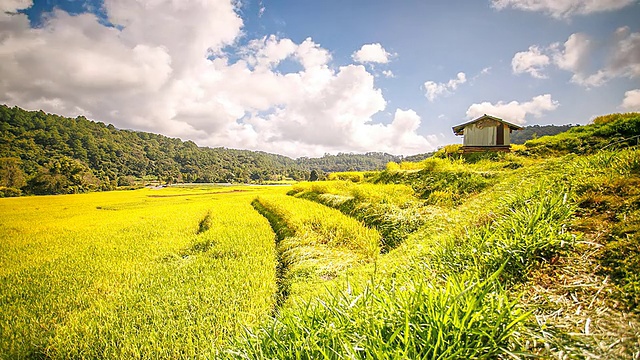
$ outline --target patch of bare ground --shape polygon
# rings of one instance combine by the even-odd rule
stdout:
[[[568,246],[565,252],[553,258],[534,271],[521,289],[522,302],[525,307],[533,310],[530,326],[532,333],[528,334],[525,346],[534,353],[544,358],[571,359],[575,358],[596,359],[640,359],[640,315],[621,285],[620,281],[610,267],[611,245],[616,239],[616,230],[630,209],[629,204],[636,203],[637,189],[629,189],[617,193],[607,191],[583,195],[580,200],[580,207],[571,229],[576,235],[576,242]]]

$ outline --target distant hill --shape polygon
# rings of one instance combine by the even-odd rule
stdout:
[[[514,131],[511,135],[511,143],[518,144],[524,144],[526,141],[541,137],[543,136],[554,135],[564,132],[577,125],[567,124],[569,125],[537,125],[527,126],[522,130]]]
[[[142,179],[159,181],[165,183],[192,182],[228,182],[241,183],[271,181],[286,179],[307,180],[311,170],[321,170],[325,172],[346,171],[363,171],[383,169],[389,161],[401,161],[402,157],[379,153],[326,155],[320,158],[302,158],[294,160],[285,156],[256,151],[201,147],[192,142],[151,133],[116,129],[113,125],[91,121],[83,117],[69,118],[38,111],[27,111],[20,108],[0,105],[0,188],[20,189],[26,193],[41,194],[69,193],[112,189],[118,186],[128,186]],[[6,194],[15,193],[5,189]]]

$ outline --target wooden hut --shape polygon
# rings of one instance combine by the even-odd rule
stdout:
[[[463,145],[461,149],[465,153],[471,152],[492,151],[510,152],[510,133],[514,130],[521,130],[523,127],[507,122],[499,118],[484,114],[484,115],[466,123],[453,127],[453,131],[455,135],[464,135]]]

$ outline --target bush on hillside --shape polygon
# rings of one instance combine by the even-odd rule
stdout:
[[[5,197],[16,197],[21,196],[22,192],[20,189],[13,188],[0,186],[0,198]]]

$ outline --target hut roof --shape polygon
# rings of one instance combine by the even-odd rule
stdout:
[[[463,131],[466,126],[482,120],[489,119],[497,121],[502,123],[508,127],[513,130],[519,130],[523,129],[523,127],[508,122],[496,117],[485,114],[477,118],[468,122],[455,126],[452,128],[455,135],[463,135]]]

